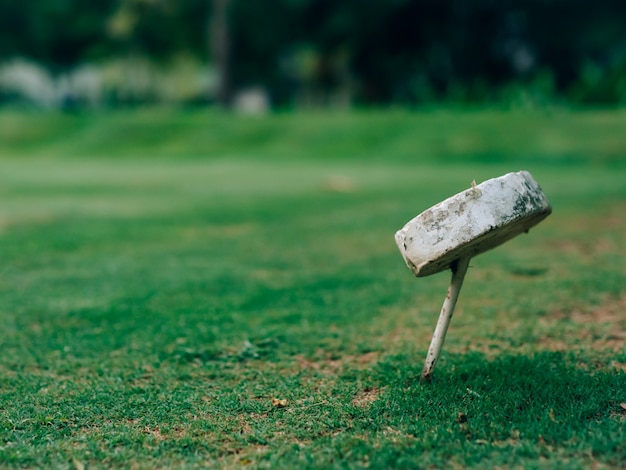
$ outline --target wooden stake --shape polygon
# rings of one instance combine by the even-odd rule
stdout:
[[[452,273],[452,279],[445,299],[439,317],[431,342],[422,373],[421,378],[424,382],[430,380],[441,351],[445,338],[463,282],[471,258],[465,257],[454,262],[451,267]]]

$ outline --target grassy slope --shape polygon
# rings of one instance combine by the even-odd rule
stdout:
[[[477,112],[322,114],[245,119],[214,114],[145,111],[87,116],[0,114],[0,379],[0,465],[29,467],[89,463],[138,467],[223,465],[353,467],[456,465],[546,467],[620,466],[626,452],[622,403],[626,402],[625,304],[626,146],[620,134],[626,126],[625,113],[520,114]],[[477,181],[522,168],[532,172],[554,205],[554,214],[529,234],[473,261],[433,384],[423,385],[416,381],[448,280],[445,274],[415,280],[403,265],[393,242],[393,232],[420,211]]]

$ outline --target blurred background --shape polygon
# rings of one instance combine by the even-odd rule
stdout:
[[[626,3],[622,0],[524,0],[93,0],[0,0],[0,106],[70,110],[155,104],[183,106],[225,106],[249,113],[263,113],[273,109],[343,108],[399,105],[417,107],[441,103],[464,104],[499,103],[516,107],[537,106],[554,103],[576,106],[618,106],[626,104]]]

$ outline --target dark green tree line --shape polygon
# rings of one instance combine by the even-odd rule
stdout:
[[[585,103],[626,103],[626,2],[619,0],[524,0],[187,0],[0,0],[0,61],[20,55],[39,62],[53,70],[65,70],[86,61],[96,61],[132,52],[162,62],[182,52],[210,61],[223,71],[223,94],[252,85],[265,86],[276,104],[291,104],[299,97],[309,97],[313,102],[324,103],[340,95],[361,103],[417,103],[445,99],[476,101],[497,98],[497,94],[509,85],[540,86],[543,92]],[[215,18],[221,4],[223,18]]]

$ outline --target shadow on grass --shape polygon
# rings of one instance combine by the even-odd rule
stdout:
[[[619,466],[626,452],[625,425],[626,413],[619,404],[626,401],[626,373],[594,365],[593,361],[570,354],[546,352],[530,356],[507,354],[491,359],[481,354],[445,355],[431,383],[419,383],[422,364],[413,354],[388,356],[371,370],[363,372],[361,379],[370,383],[368,400],[350,407],[309,409],[289,423],[298,429],[300,417],[309,415],[322,428],[308,445],[286,449],[279,456],[267,454],[267,462],[272,465],[295,464],[309,468],[586,468],[600,465]]]
[[[388,385],[386,396],[378,402],[379,409],[389,420],[406,426],[406,432],[422,436],[439,428],[439,432],[461,433],[470,441],[481,443],[508,442],[530,439],[537,443],[556,444],[588,438],[596,427],[603,427],[605,431],[621,429],[626,413],[620,404],[626,402],[626,374],[622,371],[601,366],[575,355],[556,352],[543,352],[532,356],[502,355],[492,360],[479,353],[460,355],[448,355],[445,362],[440,364],[432,383],[420,383],[421,363],[407,367],[408,357],[397,356],[389,358],[379,365],[380,381]],[[620,444],[625,451],[626,444]]]

